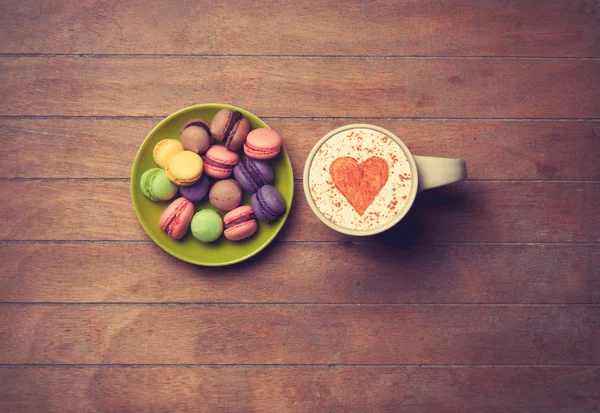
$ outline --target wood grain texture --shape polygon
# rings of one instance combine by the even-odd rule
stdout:
[[[600,403],[600,395],[597,384],[598,367],[544,367],[532,368],[504,367],[425,368],[419,367],[323,367],[292,368],[288,367],[199,367],[195,368],[149,367],[58,368],[21,367],[0,369],[0,409],[7,413],[25,411],[45,412],[50,411],[89,413],[114,411],[127,412],[193,411],[200,412],[332,412],[388,412],[425,413],[436,412],[461,413],[468,411],[491,413],[520,413],[593,412]]]
[[[129,115],[163,116],[184,107],[203,102],[220,102],[233,103],[260,116],[297,117],[416,117],[523,118],[600,118],[600,82],[596,82],[600,64],[598,60],[498,59],[438,59],[294,58],[286,57],[220,58],[190,57],[150,58],[0,57],[0,68],[4,81],[0,82],[0,113],[13,116],[24,115]]]
[[[366,241],[379,241],[394,245],[434,242],[600,242],[600,236],[600,183],[538,183],[466,182],[452,187],[425,192],[419,195],[412,209],[400,224],[382,234],[364,239]],[[0,238],[4,240],[148,240],[132,209],[128,182],[52,181],[22,181],[0,180],[0,192],[7,194],[3,213],[0,217]],[[292,212],[278,239],[298,241],[357,241],[353,238],[337,233],[319,221],[307,204],[301,184],[296,183]]]
[[[168,2],[150,3],[139,0],[123,3],[89,0],[63,0],[45,4],[30,0],[23,1],[7,0],[1,5],[0,36],[3,40],[0,52],[11,53],[219,54],[312,55],[434,55],[517,56],[598,56],[598,10],[595,1],[562,1],[525,0],[496,2],[488,0],[475,3],[464,1],[402,1],[379,0],[367,4],[351,1],[314,0],[300,3],[288,1],[249,4],[240,0],[223,3],[185,0],[174,5]]]
[[[166,302],[327,303],[600,303],[600,245],[442,245],[403,247],[351,244],[300,244],[276,243],[256,257],[239,265],[223,268],[196,267],[175,259],[151,243],[135,244],[60,243],[56,244],[5,244],[0,246],[0,302]]]
[[[0,364],[7,364],[369,364],[600,364],[600,335],[597,327],[600,322],[600,306],[496,306],[278,305],[44,305],[3,304],[0,311]]]
[[[415,154],[431,155],[467,159],[469,179],[539,179],[562,180],[600,180],[600,163],[596,160],[600,149],[600,122],[544,121],[499,121],[451,120],[441,121],[362,119],[288,119],[266,118],[266,122],[283,135],[296,177],[301,179],[305,162],[313,145],[329,131],[348,123],[369,123],[379,125],[393,132],[403,139]],[[0,153],[3,164],[0,170],[1,178],[128,178],[138,147],[149,132],[161,119],[155,119],[29,119],[0,119],[0,134],[3,138]],[[31,141],[36,143],[33,151]]]
[[[6,0],[0,3],[0,195],[0,412],[161,412],[165,411],[286,412],[380,412],[585,413],[599,410],[600,344],[600,132],[600,8],[597,0],[479,0],[376,0],[372,2],[322,0],[258,2],[59,0]],[[183,107],[205,102],[231,103],[251,111],[282,133],[298,179],[310,149],[323,134],[342,124],[369,122],[397,132],[415,154],[466,158],[472,181],[420,194],[413,210],[393,231],[360,241],[332,232],[310,212],[299,179],[291,215],[279,239],[259,255],[239,265],[220,269],[195,267],[171,258],[149,239],[135,217],[129,194],[130,167],[142,139],[163,117]]]

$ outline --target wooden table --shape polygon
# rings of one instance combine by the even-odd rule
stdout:
[[[0,412],[11,412],[591,412],[600,410],[600,81],[600,10],[597,0],[433,1],[204,1],[4,0],[0,5],[0,190],[2,195],[0,257]],[[231,103],[255,113],[283,135],[296,175],[296,194],[287,227],[265,251],[241,265],[213,269],[188,265],[166,254],[149,239],[135,217],[129,194],[130,167],[142,139],[164,116],[186,106],[210,102]],[[361,122],[377,124],[399,134],[416,154],[466,158],[469,170],[468,182],[420,194],[412,213],[393,230],[371,239],[356,239],[334,233],[316,219],[304,199],[301,182],[304,161],[316,140],[337,126]]]

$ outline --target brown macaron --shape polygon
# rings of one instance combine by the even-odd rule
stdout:
[[[216,208],[223,211],[230,211],[239,206],[242,200],[242,191],[238,183],[232,179],[227,179],[221,180],[215,182],[209,192],[209,199],[211,204]]]
[[[214,117],[210,126],[210,130],[213,137],[217,140],[224,141],[226,148],[232,151],[239,151],[243,146],[250,129],[250,123],[240,112],[227,109],[221,109]]]
[[[180,135],[180,140],[184,149],[200,154],[206,152],[212,142],[210,127],[209,123],[201,119],[192,119],[185,124],[182,129]]]

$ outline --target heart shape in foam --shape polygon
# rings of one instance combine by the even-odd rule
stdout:
[[[331,164],[329,171],[335,186],[349,202],[359,215],[363,215],[366,210],[386,183],[389,177],[389,168],[387,162],[382,158],[374,156],[361,163],[351,157],[341,157],[334,160]]]

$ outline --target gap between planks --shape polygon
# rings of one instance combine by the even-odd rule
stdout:
[[[595,56],[579,57],[529,56],[457,56],[435,56],[413,55],[386,55],[382,56],[376,55],[317,55],[271,54],[267,55],[239,54],[169,54],[165,53],[149,54],[142,54],[128,53],[124,54],[112,53],[18,53],[0,53],[0,57],[50,57],[79,58],[191,58],[214,59],[309,59],[333,59],[378,60],[550,60],[599,61],[600,57]]]
[[[419,244],[412,244],[415,246],[447,245],[452,246],[545,246],[547,245],[564,246],[576,245],[583,246],[600,246],[600,242],[581,242],[577,241],[569,242],[462,242],[435,242]],[[0,245],[3,244],[151,244],[155,242],[151,240],[78,240],[31,240],[20,240],[0,239]],[[357,241],[303,241],[299,240],[291,241],[275,241],[276,243],[294,245],[382,245],[386,244],[385,242]]]
[[[345,302],[341,303],[333,302],[152,302],[148,303],[144,302],[0,302],[0,307],[5,306],[98,306],[147,307],[259,307],[291,307],[295,306],[304,307],[417,307],[530,307],[535,308],[558,307],[575,307],[600,308],[600,304],[594,303],[439,303],[351,303]]]
[[[352,121],[356,120],[395,121],[430,121],[434,122],[445,121],[449,122],[458,121],[483,121],[496,122],[500,121],[507,122],[599,122],[600,118],[493,118],[471,117],[388,117],[358,116],[350,117],[346,116],[334,117],[304,116],[266,116],[260,118],[264,120],[291,120],[334,121],[345,120]],[[127,120],[150,119],[161,120],[170,114],[163,115],[74,115],[0,115],[0,120],[34,120],[53,119],[76,120]]]
[[[21,368],[183,368],[271,368],[275,369],[292,368],[399,368],[438,368],[442,369],[447,368],[555,368],[595,368],[600,367],[600,364],[0,364],[0,368],[14,369]]]

